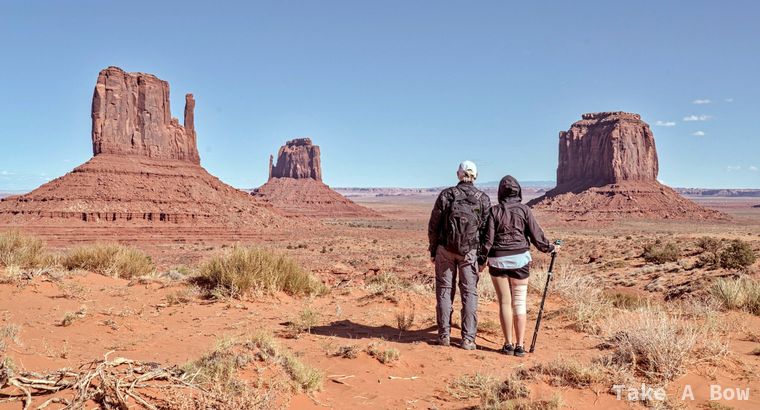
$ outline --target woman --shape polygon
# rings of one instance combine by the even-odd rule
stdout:
[[[545,253],[558,251],[559,247],[552,244],[548,241],[529,208],[522,203],[521,187],[516,179],[508,175],[501,179],[498,190],[498,204],[491,207],[487,216],[484,238],[479,261],[481,266],[487,261],[500,307],[500,323],[506,341],[500,352],[521,357],[525,355],[526,306],[528,280],[531,260],[529,249],[531,243],[539,250]],[[512,330],[514,325],[515,341]]]

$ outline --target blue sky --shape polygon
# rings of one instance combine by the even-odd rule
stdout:
[[[558,131],[565,130],[585,112],[620,110],[640,113],[654,130],[660,161],[660,180],[674,186],[760,188],[760,127],[755,121],[760,113],[760,3],[752,1],[529,2],[369,1],[168,2],[140,1],[0,1],[0,190],[29,189],[63,174],[91,157],[90,103],[98,71],[110,65],[154,74],[170,82],[173,114],[181,118],[184,93],[193,92],[196,98],[196,126],[202,165],[226,182],[240,188],[256,187],[266,181],[268,158],[286,139],[310,135],[322,148],[324,181],[333,186],[438,186],[454,182],[456,165],[465,158],[478,162],[482,181],[493,181],[508,173],[524,180],[554,180],[556,171]]]

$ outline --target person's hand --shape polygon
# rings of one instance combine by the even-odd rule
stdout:
[[[430,262],[433,264],[435,264],[435,259],[437,259],[433,256],[430,257]]]
[[[486,266],[486,264],[485,263],[478,265],[478,272],[481,273],[485,270]]]
[[[559,253],[561,246],[562,245],[554,245],[554,251],[553,249],[552,253]]]

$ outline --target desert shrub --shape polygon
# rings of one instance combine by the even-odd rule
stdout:
[[[756,256],[751,246],[748,242],[737,239],[732,241],[728,246],[720,252],[720,267],[728,269],[743,269],[753,264],[756,260]]]
[[[727,279],[721,278],[716,280],[709,289],[710,294],[720,303],[723,308],[737,310],[744,310],[755,315],[760,315],[760,282],[752,278],[745,277],[736,279]]]
[[[697,265],[701,267],[707,266],[716,267],[720,265],[720,255],[721,241],[715,238],[707,237],[706,236],[698,239],[696,245],[700,248],[701,252],[698,259]]]
[[[64,254],[60,263],[68,270],[81,269],[101,274],[107,276],[128,279],[148,275],[156,271],[150,256],[134,248],[116,244],[91,244],[77,247]]]
[[[671,242],[665,243],[658,239],[654,242],[644,246],[644,250],[642,257],[648,262],[658,264],[663,264],[669,262],[676,262],[680,257],[681,252],[677,245]]]
[[[241,297],[256,292],[275,292],[282,291],[294,295],[305,295],[320,294],[326,291],[326,287],[313,277],[287,256],[270,252],[261,248],[235,246],[222,255],[214,257],[202,264],[199,270],[199,281],[211,288],[221,289],[227,294],[234,297]]]
[[[33,268],[43,266],[48,260],[45,254],[43,242],[37,238],[22,234],[16,231],[9,231],[0,233],[0,266],[6,267],[13,266],[17,266],[23,268]]]
[[[628,367],[633,372],[644,376],[653,381],[670,381],[684,373],[687,362],[694,351],[698,338],[702,335],[695,326],[672,316],[660,308],[648,307],[629,313],[624,317],[617,317],[610,320],[613,330],[609,332],[607,339],[608,346],[613,350],[609,359],[610,363]]]

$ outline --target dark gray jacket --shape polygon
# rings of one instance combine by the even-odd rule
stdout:
[[[479,190],[470,182],[459,182],[457,186],[444,189],[439,195],[430,216],[428,227],[429,249],[431,257],[435,257],[438,245],[446,246],[445,239],[445,235],[443,231],[447,214],[454,199],[454,189],[460,189],[464,191],[468,194],[475,192],[481,192],[480,205],[481,225],[479,243],[482,242],[482,234],[485,227],[485,216],[491,205],[490,199],[487,194]]]
[[[549,242],[528,206],[521,203],[522,199],[521,188],[516,179],[508,175],[499,182],[498,196],[499,204],[492,206],[487,215],[483,239],[480,253],[483,259],[486,255],[494,257],[517,254],[529,250],[531,242],[539,250],[546,253],[554,250],[554,245]]]

